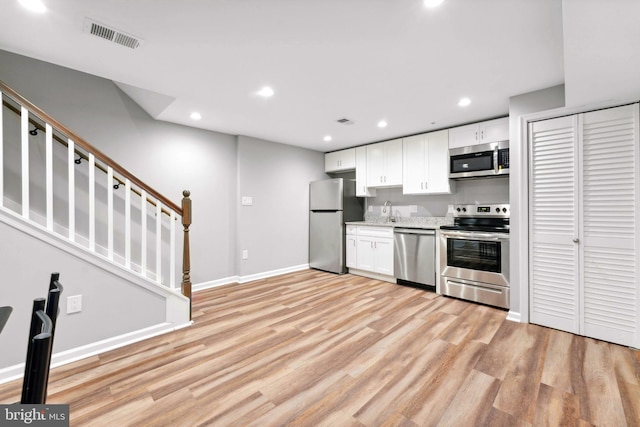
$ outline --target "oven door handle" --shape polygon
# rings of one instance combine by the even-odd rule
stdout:
[[[482,233],[476,233],[452,232],[446,231],[448,232],[440,232],[444,237],[448,237],[457,238],[468,240],[477,240],[496,241],[500,241],[509,237],[505,235],[496,236],[496,234]]]

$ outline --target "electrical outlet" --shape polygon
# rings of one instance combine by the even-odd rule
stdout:
[[[243,250],[242,253],[242,258],[243,260],[247,260],[249,256],[248,251],[249,250]]]
[[[82,295],[74,295],[76,296],[71,296],[67,297],[67,314],[69,314],[79,312],[82,310]]]
[[[243,206],[251,206],[253,205],[253,201],[252,197],[248,196],[243,196],[241,202]]]

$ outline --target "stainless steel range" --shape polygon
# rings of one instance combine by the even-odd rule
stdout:
[[[510,206],[506,204],[487,204],[485,205],[454,205],[454,226],[441,226],[440,249],[441,294],[509,309],[509,228]]]

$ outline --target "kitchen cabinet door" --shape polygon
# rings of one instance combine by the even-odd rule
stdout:
[[[371,188],[367,184],[367,146],[355,147],[356,159],[356,196],[361,197],[368,197],[376,195],[376,190]]]
[[[375,272],[393,277],[394,271],[394,245],[393,239],[377,238],[374,242],[374,260]]]
[[[444,130],[405,138],[403,142],[403,194],[451,194],[450,181],[448,175],[449,150],[448,145],[448,130]]]
[[[426,194],[451,194],[452,190],[452,186],[449,177],[449,151],[448,147],[449,141],[449,130],[434,132],[427,134],[426,167],[427,175],[425,184]]]
[[[507,117],[486,121],[480,123],[480,134],[479,143],[488,143],[509,140],[509,118]]]
[[[426,140],[425,135],[416,135],[403,139],[403,194],[424,194],[426,191],[425,186],[427,169],[426,164],[427,153],[426,152]]]
[[[325,172],[334,172],[348,170],[353,170],[356,166],[355,149],[353,148],[351,149],[341,150],[325,154]]]
[[[479,143],[479,128],[478,124],[472,124],[468,125],[456,127],[449,130],[449,143],[448,141],[449,148],[457,148],[474,145]]]
[[[379,187],[402,186],[402,138],[396,140],[388,141],[381,143],[373,144],[366,146],[367,154],[367,185],[370,187]]]
[[[393,140],[385,142],[385,185],[390,186],[402,186],[402,169],[403,153],[402,155],[403,146],[402,139]]]
[[[456,148],[494,142],[509,140],[509,118],[506,117],[453,128],[449,129],[449,148]]]
[[[346,239],[346,266],[352,268],[357,268],[357,239],[356,235],[351,235],[347,234]]]
[[[375,271],[374,244],[374,239],[376,238],[365,236],[357,236],[356,255],[356,268],[369,271]]]

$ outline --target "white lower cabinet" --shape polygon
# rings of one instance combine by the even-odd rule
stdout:
[[[530,310],[531,322],[574,333],[633,347],[640,348],[640,273],[640,235],[638,227],[640,191],[639,114],[638,104],[534,122],[529,125],[530,161]]]
[[[356,269],[376,273],[387,276],[393,276],[394,254],[393,227],[358,226],[357,231],[355,250],[356,254]]]
[[[351,225],[347,225],[346,232],[346,266],[349,268],[357,268],[357,244],[356,227]]]

